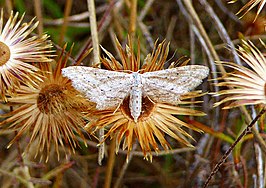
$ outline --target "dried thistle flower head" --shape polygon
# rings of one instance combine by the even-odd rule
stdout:
[[[38,22],[34,23],[34,18],[28,23],[22,23],[24,13],[20,19],[18,19],[18,11],[14,16],[12,11],[10,16],[5,25],[3,16],[4,12],[1,9],[0,26],[0,88],[0,98],[6,100],[5,96],[6,92],[10,91],[19,86],[20,82],[29,85],[33,85],[35,84],[33,80],[39,78],[39,75],[37,73],[40,69],[28,63],[39,62],[48,62],[52,61],[49,58],[51,53],[50,49],[52,46],[48,40],[47,42],[48,35],[28,37],[37,26]]]
[[[89,131],[97,130],[101,128],[109,128],[109,130],[105,136],[105,138],[111,137],[111,138],[116,139],[116,151],[119,150],[121,143],[123,144],[122,148],[128,150],[128,154],[132,150],[132,146],[136,139],[138,140],[145,158],[152,160],[151,152],[153,148],[157,153],[160,149],[160,144],[163,149],[168,150],[170,146],[166,139],[165,134],[169,135],[182,144],[186,146],[193,147],[189,142],[187,138],[193,138],[182,128],[185,127],[199,132],[202,131],[192,125],[186,123],[174,116],[177,115],[190,115],[201,116],[206,114],[199,111],[179,106],[175,104],[169,104],[162,102],[157,102],[153,101],[147,96],[142,96],[142,109],[137,121],[132,115],[130,107],[130,101],[129,97],[125,98],[123,102],[120,105],[118,109],[98,110],[96,109],[91,112],[90,116],[92,120],[87,126]],[[134,55],[133,46],[131,40],[125,51],[117,40],[116,46],[119,51],[119,55],[122,63],[120,63],[115,59],[111,53],[103,49],[109,58],[100,59],[102,63],[108,70],[128,70],[136,72],[140,71],[141,73],[162,70],[166,61],[169,48],[169,44],[163,42],[154,48],[153,52],[147,56],[143,65],[140,62],[140,46],[137,47],[138,52],[137,56]],[[199,92],[192,92],[186,96],[180,97],[180,101],[179,104],[191,104],[191,101],[185,101],[185,99],[189,99],[203,95]]]
[[[218,86],[225,86],[230,88],[228,89],[220,91],[215,95],[225,95],[226,97],[222,100],[216,103],[215,106],[225,103],[230,102],[230,104],[226,104],[225,108],[231,108],[246,105],[266,104],[266,58],[259,50],[251,41],[243,41],[243,45],[239,47],[238,52],[240,57],[249,67],[242,66],[229,62],[219,62],[224,65],[230,67],[234,69],[234,72],[228,74],[220,79],[225,80],[219,83],[218,82]]]
[[[64,50],[57,62],[55,69],[52,68],[52,63],[46,63],[40,64],[40,69],[42,72],[42,78],[33,80],[36,84],[32,87],[22,85],[17,91],[17,95],[7,99],[12,104],[19,104],[20,106],[13,111],[5,115],[5,116],[9,117],[0,123],[1,126],[6,126],[10,129],[17,130],[17,134],[10,144],[11,145],[25,133],[30,133],[30,140],[27,148],[29,148],[33,142],[37,140],[36,157],[39,153],[41,157],[46,156],[46,162],[48,159],[52,143],[54,146],[59,158],[59,145],[61,145],[67,155],[71,149],[75,153],[75,149],[78,145],[77,136],[81,137],[85,141],[82,131],[85,125],[84,112],[88,111],[89,104],[71,85],[70,80],[69,80],[61,75],[61,69],[65,67],[70,53],[63,57]]]

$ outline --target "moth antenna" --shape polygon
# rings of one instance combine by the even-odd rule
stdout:
[[[225,153],[219,161],[215,166],[214,168],[208,177],[205,183],[204,184],[203,188],[205,188],[209,185],[210,181],[215,174],[217,173],[221,166],[226,160],[232,151],[239,142],[247,133],[251,131],[251,129],[253,126],[258,120],[266,111],[266,107],[264,107],[260,112],[251,122],[238,137],[235,141]]]

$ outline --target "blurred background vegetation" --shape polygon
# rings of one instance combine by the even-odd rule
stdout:
[[[192,142],[196,150],[181,147],[174,139],[166,137],[174,151],[153,157],[152,163],[143,159],[142,153],[138,147],[133,153],[132,159],[126,163],[126,152],[120,151],[115,157],[111,187],[201,187],[214,166],[220,157],[230,145],[245,126],[245,116],[238,109],[228,110],[214,109],[212,106],[215,101],[209,95],[203,98],[204,103],[197,108],[208,114],[204,117],[192,119],[179,117],[196,125],[207,133],[201,133],[189,132],[197,140]],[[22,160],[20,155],[23,151],[23,141],[13,145],[10,149],[5,149],[15,133],[3,131],[0,137],[0,187],[26,187],[32,186],[22,181],[23,179],[34,183],[35,187],[104,187],[108,165],[108,155],[104,160],[102,166],[97,165],[97,140],[93,138],[88,138],[88,147],[83,146],[77,149],[76,153],[57,162],[57,157],[51,156],[48,162],[40,162],[32,157]],[[191,57],[191,63],[208,65],[215,62],[208,62],[210,55],[206,53],[193,29],[199,27],[191,24],[190,14],[181,0],[166,0],[162,1],[144,0],[137,0],[137,13],[136,36],[140,41],[142,61],[151,52],[157,39],[161,42],[165,39],[170,42],[169,58],[171,62],[184,56]],[[48,33],[56,49],[61,49],[64,43],[75,44],[72,54],[73,59],[77,59],[84,50],[92,47],[87,0],[66,1],[62,0],[0,0],[0,5],[4,10],[6,19],[10,10],[17,11],[22,15],[26,11],[25,20],[29,21],[36,16],[40,23],[36,33]],[[247,2],[247,0],[240,0],[233,4],[228,4],[227,0],[220,0],[210,1],[201,0],[193,2],[193,6],[210,40],[220,59],[226,61],[234,61],[232,53],[227,49],[227,45],[221,33],[221,27],[217,29],[213,16],[222,24],[230,39],[236,46],[241,43],[239,39],[247,38],[257,44],[259,39],[266,40],[265,26],[266,14],[265,7],[255,21],[256,8],[253,9],[241,19],[235,15]],[[258,174],[256,156],[254,149],[252,135],[247,135],[215,176],[210,187],[254,187],[261,174]],[[114,42],[115,35],[124,47],[127,41],[131,7],[132,0],[95,0],[100,44],[118,58]],[[212,81],[204,82],[202,91],[215,91]],[[86,65],[92,65],[92,52],[82,63]],[[207,6],[213,9],[213,13],[207,12]],[[30,156],[34,156],[34,148],[31,148]],[[265,130],[264,124],[260,127]],[[266,137],[263,132],[261,137]],[[111,142],[107,139],[107,145]],[[264,180],[266,179],[264,170]],[[213,79],[212,75],[208,78]]]

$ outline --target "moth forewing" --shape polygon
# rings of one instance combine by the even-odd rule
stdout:
[[[63,76],[68,77],[72,82],[73,87],[82,93],[91,101],[96,103],[96,108],[100,110],[116,108],[123,101],[126,96],[128,96],[131,89],[132,83],[132,76],[126,73],[114,71],[110,71],[96,68],[80,66],[73,66],[62,69]]]
[[[202,83],[202,80],[208,76],[209,72],[209,68],[205,66],[197,65],[192,65],[188,66],[184,66],[170,69],[152,72],[148,72],[143,74],[142,79],[144,94],[145,95],[158,102],[175,103],[179,102],[179,96],[184,94],[190,91],[195,88]]]

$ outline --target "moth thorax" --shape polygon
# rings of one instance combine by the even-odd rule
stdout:
[[[137,119],[133,117],[132,112],[130,108],[130,96],[125,99],[124,100],[122,105],[121,106],[121,110],[124,116],[131,121],[139,122],[140,121],[144,121],[151,116],[153,112],[155,109],[155,104],[147,97],[145,97],[141,96],[141,107],[140,114]]]
[[[66,101],[66,97],[64,93],[65,88],[57,84],[50,84],[45,86],[41,89],[41,90],[37,99],[37,105],[39,109],[42,113],[48,114],[57,113],[66,109],[67,107]]]
[[[4,65],[10,58],[11,54],[9,47],[4,43],[2,42],[0,42],[0,66]]]
[[[143,84],[140,83],[142,82],[141,78],[141,74],[137,72],[133,72],[132,74],[133,78],[133,86],[135,87],[139,87]]]

